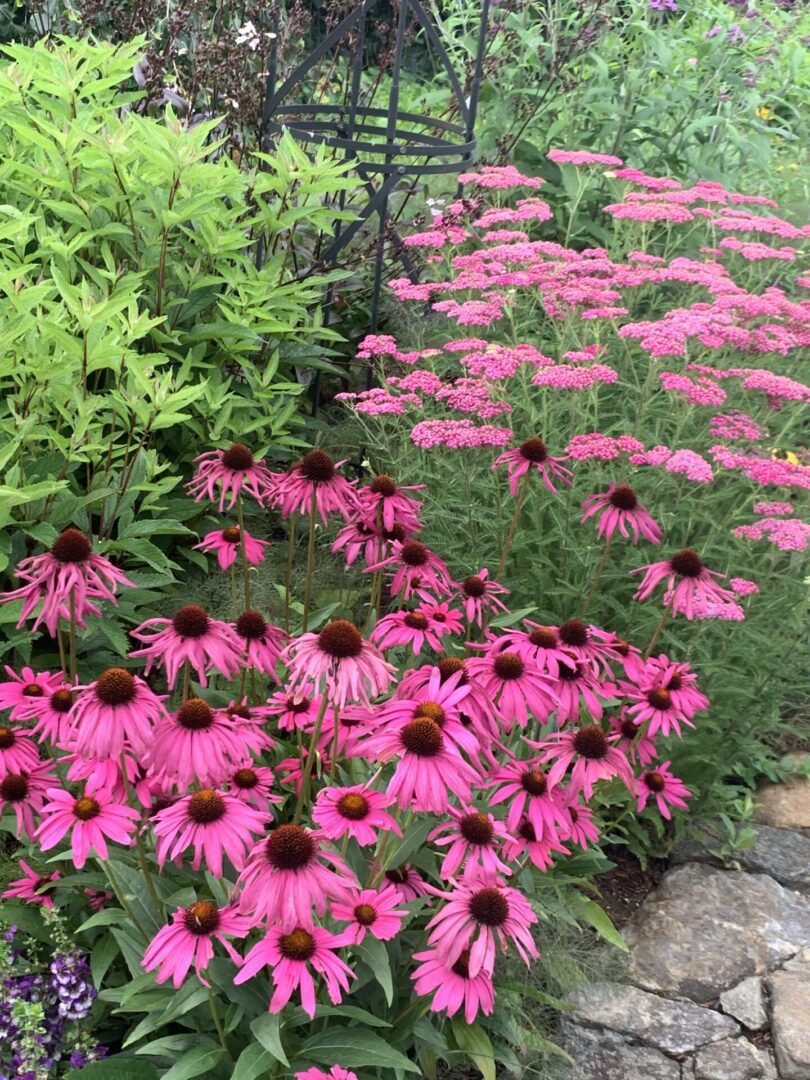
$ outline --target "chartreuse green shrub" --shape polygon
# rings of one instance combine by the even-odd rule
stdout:
[[[48,543],[71,522],[95,534],[105,551],[135,570],[150,571],[152,584],[168,583],[175,568],[159,537],[187,532],[173,498],[187,465],[203,446],[244,437],[259,454],[290,445],[301,389],[293,367],[318,367],[336,334],[321,326],[319,303],[330,275],[317,272],[313,259],[317,236],[341,216],[329,200],[351,185],[340,164],[304,155],[291,139],[282,138],[275,151],[238,166],[217,144],[217,120],[188,124],[171,114],[144,117],[131,108],[140,94],[129,89],[142,41],[119,46],[64,38],[7,47],[0,71],[0,457],[0,570],[17,561],[28,539]]]

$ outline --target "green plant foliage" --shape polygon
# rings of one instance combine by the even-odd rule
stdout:
[[[215,137],[216,120],[187,124],[167,110],[164,117],[142,117],[131,109],[140,92],[127,89],[142,41],[117,46],[63,38],[4,48],[7,60],[0,68],[0,376],[0,466],[0,569],[21,555],[24,535],[47,544],[59,529],[74,521],[107,543],[109,552],[145,573],[144,586],[171,579],[174,566],[162,539],[187,533],[173,505],[185,469],[201,448],[242,437],[261,454],[292,447],[301,386],[295,371],[325,366],[336,333],[322,326],[318,314],[325,284],[341,274],[316,271],[316,240],[342,216],[330,200],[353,185],[341,164],[304,155],[289,136],[245,169],[223,154]],[[257,266],[257,242],[265,257]]]

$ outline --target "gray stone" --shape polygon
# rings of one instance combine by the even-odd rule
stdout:
[[[724,1012],[733,1017],[745,1026],[748,1030],[757,1031],[762,1030],[768,1026],[769,1018],[766,1010],[763,979],[753,976],[742,981],[736,986],[720,995],[720,1005]]]
[[[733,859],[743,870],[767,874],[789,888],[810,894],[810,836],[790,829],[760,825],[753,827],[754,841],[751,847],[735,849]],[[709,829],[700,829],[688,840],[680,843],[673,854],[673,861],[677,863],[697,862],[720,863],[713,851],[713,839]]]
[[[562,1039],[564,1048],[577,1064],[567,1070],[567,1080],[654,1080],[681,1080],[681,1070],[679,1064],[650,1047],[631,1044],[616,1034],[608,1031],[585,1029],[564,1019],[562,1026]]]
[[[726,1039],[700,1049],[695,1057],[695,1080],[759,1080],[765,1075],[765,1065],[757,1049],[744,1039]]]
[[[764,783],[759,789],[757,795],[758,805],[754,814],[755,820],[763,824],[784,829],[798,829],[810,831],[810,777],[803,775],[796,775],[779,784]],[[810,760],[810,753],[794,753],[789,756],[798,764],[804,764]]]
[[[702,864],[692,863],[669,870],[654,893],[650,895],[622,933],[630,949],[629,971],[634,981],[646,989],[685,996],[699,1002],[709,1002],[750,975],[773,968],[796,954],[803,945],[810,943],[810,899],[787,890],[767,876],[720,870]]]
[[[771,976],[770,983],[772,1002],[772,1029],[777,1063],[782,1080],[810,1080],[810,970],[806,966],[804,970],[782,971],[776,972]]]
[[[729,1017],[686,1001],[672,1001],[625,984],[603,982],[590,984],[578,988],[571,996],[571,1020],[585,1026],[605,1028],[636,1039],[668,1054],[683,1055],[711,1042],[727,1038],[740,1032],[737,1023]]]
[[[781,970],[788,971],[804,971],[810,979],[810,946],[802,949],[793,957],[783,965]]]

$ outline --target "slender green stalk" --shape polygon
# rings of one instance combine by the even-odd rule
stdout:
[[[302,623],[302,634],[307,632],[312,589],[312,580],[314,561],[316,514],[316,490],[313,489],[310,508],[305,584]]]
[[[497,570],[494,575],[493,581],[500,581],[502,575],[505,568],[510,549],[515,535],[521,511],[526,496],[531,469],[530,468],[522,478],[515,503],[515,507],[511,522],[505,538]]]
[[[580,613],[580,619],[584,619],[594,598],[598,584],[608,560],[613,538],[613,534],[609,534],[602,554],[595,570],[590,589],[587,596]]]
[[[234,1061],[233,1057],[228,1046],[225,1034],[214,995],[209,986],[208,991],[208,996],[209,1008],[217,1035],[221,1046],[227,1057],[230,1062]]]
[[[61,622],[57,626],[57,640],[60,659],[60,664],[63,676],[66,680],[68,677],[68,673],[63,634],[61,626]]]
[[[290,629],[290,608],[292,581],[292,572],[296,539],[296,516],[294,512],[289,516],[288,537],[288,544],[285,579],[285,632],[289,633]]]
[[[146,852],[140,832],[136,829],[135,834],[135,847],[147,889],[157,914],[165,918],[165,910],[157,892],[151,872],[149,868]],[[125,754],[121,753],[120,764],[123,785],[125,790],[126,800],[129,806],[133,806],[132,791],[127,774]]]
[[[643,654],[643,659],[646,660],[650,656],[652,651],[669,616],[669,606],[665,607],[662,615]]]
[[[330,754],[330,763],[328,777],[329,784],[332,784],[335,774],[337,761],[338,751],[339,721],[339,710],[334,706],[333,713],[333,735]]]
[[[240,533],[240,546],[244,600],[244,610],[251,610],[251,605],[250,583],[249,576],[249,565],[247,560],[243,504],[241,493],[237,497],[237,514]]]
[[[305,759],[302,765],[302,778],[300,792],[296,803],[293,821],[297,823],[300,819],[303,807],[309,795],[315,752],[322,730],[323,722],[328,704],[328,695],[324,693],[315,723]]]
[[[76,685],[78,681],[77,672],[77,658],[76,629],[77,623],[76,614],[75,591],[71,589],[69,603],[70,610],[69,633],[70,678],[71,685]]]

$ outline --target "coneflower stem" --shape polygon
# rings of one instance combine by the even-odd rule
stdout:
[[[302,764],[302,776],[300,792],[296,804],[293,820],[294,824],[299,822],[304,804],[309,795],[311,776],[314,762],[315,750],[320,737],[326,710],[328,706],[328,695],[324,693],[315,723],[305,759]]]
[[[244,514],[241,493],[237,497],[237,512],[240,535],[240,548],[242,567],[242,571],[245,611],[251,610],[250,584],[249,577],[249,565],[247,560],[244,518]]]
[[[135,835],[135,847],[148,892],[155,908],[156,914],[165,916],[165,911],[157,892],[151,872],[149,868],[146,853],[141,835],[136,828]],[[132,792],[127,773],[125,753],[121,753],[120,766],[126,801],[129,806],[133,807]]]
[[[183,668],[183,676],[181,700],[181,704],[188,700],[190,692],[190,665],[188,661],[185,661]]]
[[[516,531],[523,503],[526,495],[530,474],[530,469],[524,476],[521,482],[516,499],[514,512],[504,542],[498,566],[493,578],[494,582],[500,581]]]
[[[647,660],[651,653],[669,616],[669,606],[665,607],[662,615],[643,654],[643,659]]]
[[[233,1062],[233,1057],[228,1047],[223,1027],[214,995],[209,986],[208,991],[208,996],[209,1008],[219,1041],[222,1048],[230,1062]]]
[[[607,563],[613,538],[613,534],[609,534],[606,541],[602,555],[596,567],[590,589],[583,606],[580,615],[580,619],[584,619],[594,598],[599,581]]]
[[[57,640],[60,659],[60,664],[63,676],[66,680],[68,678],[68,674],[63,634],[60,622],[57,627]]]
[[[70,674],[71,684],[75,686],[77,683],[77,660],[76,637],[76,616],[75,591],[71,589],[69,603],[70,612],[69,629],[69,640]]]
[[[309,612],[312,588],[312,579],[314,562],[316,499],[316,489],[313,489],[309,517],[309,527],[307,553],[305,587],[302,622],[302,634],[307,632]]]
[[[331,747],[331,757],[328,777],[328,781],[331,786],[335,774],[338,752],[339,720],[339,712],[336,706],[333,710],[333,735]]]
[[[291,513],[289,518],[288,535],[288,545],[285,580],[285,632],[289,633],[290,627],[290,610],[292,579],[292,572],[294,557],[294,551],[296,539],[296,517],[295,513]]]

